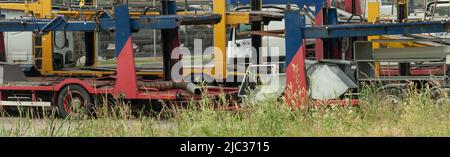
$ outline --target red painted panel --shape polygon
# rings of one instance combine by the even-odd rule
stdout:
[[[307,87],[305,65],[305,49],[304,44],[298,51],[294,57],[293,58],[290,64],[287,66],[286,73],[290,73],[292,75],[287,75],[287,85],[285,95],[286,101],[288,105],[300,107],[305,101],[307,97]]]
[[[423,68],[421,69],[411,69],[411,75],[416,76],[421,76],[436,75],[440,75],[444,74],[444,68]],[[399,70],[396,68],[382,68],[380,71],[380,75],[385,76],[398,76],[399,74]]]
[[[125,98],[129,99],[133,99],[137,97],[138,89],[137,87],[135,65],[134,56],[132,48],[132,37],[130,37],[127,41],[118,57],[117,64],[117,78],[115,87],[114,91],[114,95],[117,96],[122,93],[125,94]]]
[[[0,90],[4,91],[8,90],[15,91],[54,91],[54,87],[52,86],[0,86]]]

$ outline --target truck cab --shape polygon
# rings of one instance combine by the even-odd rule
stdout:
[[[428,20],[447,20],[449,15],[449,11],[450,3],[448,0],[436,0],[438,1],[433,1],[428,3],[426,9],[424,18]]]

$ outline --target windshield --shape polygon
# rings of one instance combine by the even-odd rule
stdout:
[[[447,5],[443,5],[441,6],[437,6],[436,10],[435,11],[435,16],[442,16],[440,17],[444,16],[448,16],[449,10],[449,6]]]
[[[251,31],[251,25],[249,24],[241,24],[241,26],[240,24],[236,33],[244,32],[248,32]],[[246,39],[250,39],[251,37],[251,35],[247,34],[249,35],[238,35],[236,36],[236,40]]]

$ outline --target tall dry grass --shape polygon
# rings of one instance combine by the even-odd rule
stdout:
[[[21,118],[9,118],[8,112],[2,111],[1,115],[0,136],[19,136],[72,137],[113,136],[128,137],[132,136],[147,137],[161,136],[190,137],[204,136],[213,137],[273,136],[277,137],[294,136],[428,136],[450,136],[450,103],[445,99],[433,100],[430,88],[424,88],[418,89],[411,85],[398,100],[394,102],[382,96],[380,92],[371,87],[364,88],[360,96],[360,106],[348,106],[326,105],[315,107],[311,106],[299,108],[291,108],[278,98],[271,98],[263,102],[255,102],[251,100],[243,100],[240,110],[228,110],[223,106],[217,106],[216,103],[223,104],[227,101],[225,96],[215,99],[206,97],[198,103],[192,103],[186,107],[176,107],[169,105],[163,107],[161,111],[148,113],[147,110],[134,111],[127,102],[119,101],[112,101],[102,104],[98,110],[96,118],[85,116],[73,116],[65,119],[57,118],[55,111],[50,112],[38,113],[34,110],[19,109],[19,115],[12,116]]]

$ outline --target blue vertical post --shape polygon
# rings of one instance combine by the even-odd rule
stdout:
[[[303,33],[301,27],[305,25],[305,19],[300,15],[300,11],[286,11],[285,14],[285,21],[286,19],[285,25],[286,33],[285,31],[286,59],[286,69],[294,57],[297,51],[303,43],[303,40],[300,39]]]
[[[327,8],[328,12],[327,10],[327,22],[328,20],[327,24],[329,25],[333,25],[338,24],[338,18],[337,9],[335,8]]]
[[[169,81],[174,81],[172,77],[172,69],[175,64],[180,60],[178,59],[172,59],[172,53],[176,53],[177,52],[172,52],[180,45],[179,40],[178,28],[174,28],[176,29],[162,29],[161,32],[162,43],[163,53],[163,62],[164,80]],[[177,14],[177,10],[176,1],[174,0],[163,0],[162,2],[161,0],[162,6],[162,10],[161,14],[164,15],[175,15]],[[182,69],[180,69],[181,73]],[[177,80],[180,81],[182,80]]]

